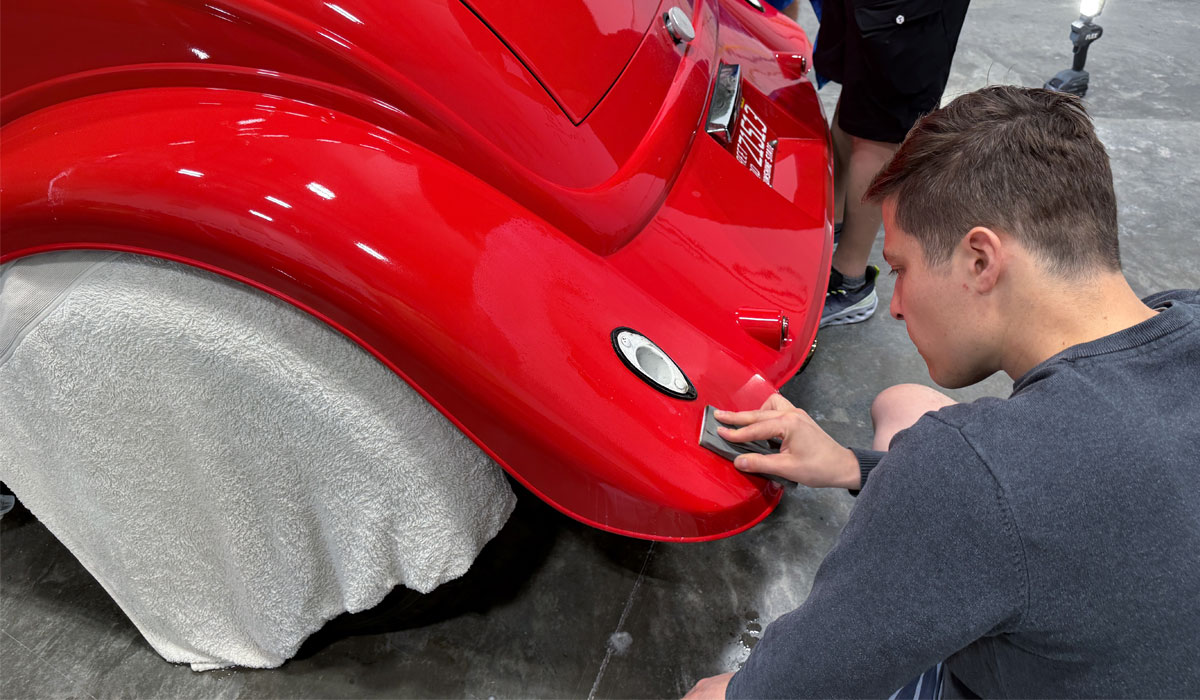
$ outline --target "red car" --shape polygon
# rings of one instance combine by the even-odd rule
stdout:
[[[811,46],[797,25],[755,0],[335,0],[2,0],[1,261],[72,247],[110,249],[171,259],[240,280],[305,310],[352,339],[405,379],[521,483],[564,513],[604,530],[654,540],[706,540],[738,533],[763,519],[781,499],[778,484],[741,473],[697,442],[705,406],[755,408],[802,367],[814,344],[832,252],[829,132],[807,72]]]

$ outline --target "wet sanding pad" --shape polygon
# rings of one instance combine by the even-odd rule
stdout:
[[[714,416],[715,408],[710,405],[706,407],[700,437],[700,444],[704,447],[731,461],[741,454],[755,453],[764,454],[778,454],[781,443],[777,439],[748,442],[730,442],[719,436],[717,432],[717,427],[724,427],[734,429],[738,427],[720,422]]]

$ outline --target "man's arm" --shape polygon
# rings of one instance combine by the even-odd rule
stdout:
[[[1026,597],[1023,553],[1018,534],[996,481],[956,429],[930,416],[899,437],[872,476],[838,542],[819,569],[810,596],[802,606],[771,624],[742,669],[730,680],[727,697],[858,697],[889,694],[906,681],[982,636],[1006,630],[1018,620]]]
[[[810,487],[837,487],[855,490],[861,487],[859,460],[855,453],[839,444],[823,431],[805,411],[796,408],[777,392],[757,411],[716,411],[715,416],[719,421],[742,427],[734,428],[718,427],[718,433],[722,438],[734,442],[779,439],[782,445],[778,454],[760,454],[754,453],[739,455],[734,461],[734,467],[749,473],[776,475]]]
[[[746,454],[738,457],[733,464],[743,471],[780,476],[810,487],[843,487],[855,496],[884,454],[894,435],[911,426],[924,414],[956,403],[949,397],[923,385],[903,384],[884,389],[872,404],[871,415],[875,430],[874,449],[846,449],[824,432],[806,412],[795,407],[778,393],[771,396],[758,411],[717,411],[715,417],[722,422],[742,427],[736,429],[718,428],[718,435],[734,442],[780,439],[781,449],[777,455]]]

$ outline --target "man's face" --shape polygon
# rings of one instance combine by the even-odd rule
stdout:
[[[996,370],[986,362],[987,355],[981,332],[979,311],[967,275],[969,264],[961,260],[961,251],[956,249],[949,262],[930,267],[918,241],[900,228],[895,219],[895,198],[888,198],[883,204],[885,235],[884,255],[895,277],[895,286],[890,306],[890,315],[905,322],[908,335],[927,364],[931,378],[942,387],[957,388],[976,383]]]

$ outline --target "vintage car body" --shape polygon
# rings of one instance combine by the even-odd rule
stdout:
[[[705,406],[755,408],[800,368],[814,343],[832,247],[829,141],[819,102],[805,75],[810,45],[795,23],[748,0],[583,0],[543,3],[490,0],[56,0],[2,0],[0,261],[68,248],[103,248],[158,256],[208,269],[269,292],[328,322],[403,377],[525,486],[568,515],[608,531],[656,540],[705,540],[740,532],[765,518],[782,496],[778,484],[743,474],[696,443]],[[693,400],[660,392],[625,366],[613,341],[617,328],[633,328],[656,343],[690,379]],[[720,65],[740,66],[742,121],[727,143],[705,130]],[[675,37],[662,18],[676,6],[691,20],[695,39]]]

